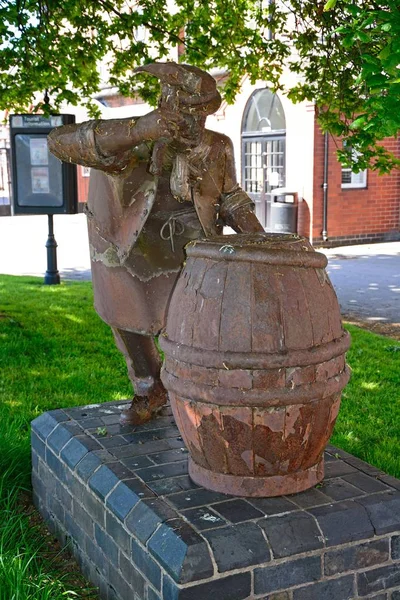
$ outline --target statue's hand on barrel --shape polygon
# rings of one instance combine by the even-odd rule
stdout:
[[[233,228],[236,233],[256,233],[265,231],[263,227],[256,216],[251,205],[247,205],[238,209],[231,219],[232,224],[226,223]]]
[[[264,228],[258,220],[254,212],[254,204],[250,197],[237,185],[231,192],[222,194],[221,203],[220,216],[226,225],[232,228],[237,233],[253,233],[264,232]]]

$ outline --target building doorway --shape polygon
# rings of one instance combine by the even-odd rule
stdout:
[[[271,189],[285,186],[286,178],[286,123],[283,107],[279,97],[268,89],[264,88],[255,91],[250,98],[245,108],[242,126],[242,181],[244,189],[254,201],[256,205],[256,215],[264,227],[268,230],[270,217]]]

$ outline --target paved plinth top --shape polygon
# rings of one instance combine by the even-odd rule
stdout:
[[[85,573],[98,585],[104,598],[133,599],[132,590],[140,600],[197,600],[209,598],[232,600],[255,598],[306,600],[344,600],[361,597],[400,600],[400,482],[341,450],[329,446],[326,453],[326,478],[323,484],[303,493],[278,498],[258,499],[236,498],[201,488],[192,483],[187,474],[187,453],[168,406],[154,421],[138,427],[120,426],[119,418],[126,401],[47,412],[32,422],[33,481],[36,504],[59,537],[72,539],[74,550]]]

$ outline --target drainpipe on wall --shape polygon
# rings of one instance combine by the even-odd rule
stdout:
[[[328,233],[327,229],[328,225],[328,160],[329,156],[328,152],[329,148],[329,143],[328,133],[325,133],[324,138],[324,158],[323,181],[323,223],[322,238],[324,242],[328,240]]]

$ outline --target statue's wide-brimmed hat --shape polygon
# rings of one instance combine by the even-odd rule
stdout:
[[[178,64],[174,62],[156,62],[138,67],[133,71],[138,72],[147,72],[155,76],[160,80],[162,84],[179,88],[180,92],[179,97],[179,104],[183,107],[208,114],[211,114],[217,110],[221,103],[221,97],[218,91],[215,79],[206,72],[197,67],[185,64]]]

